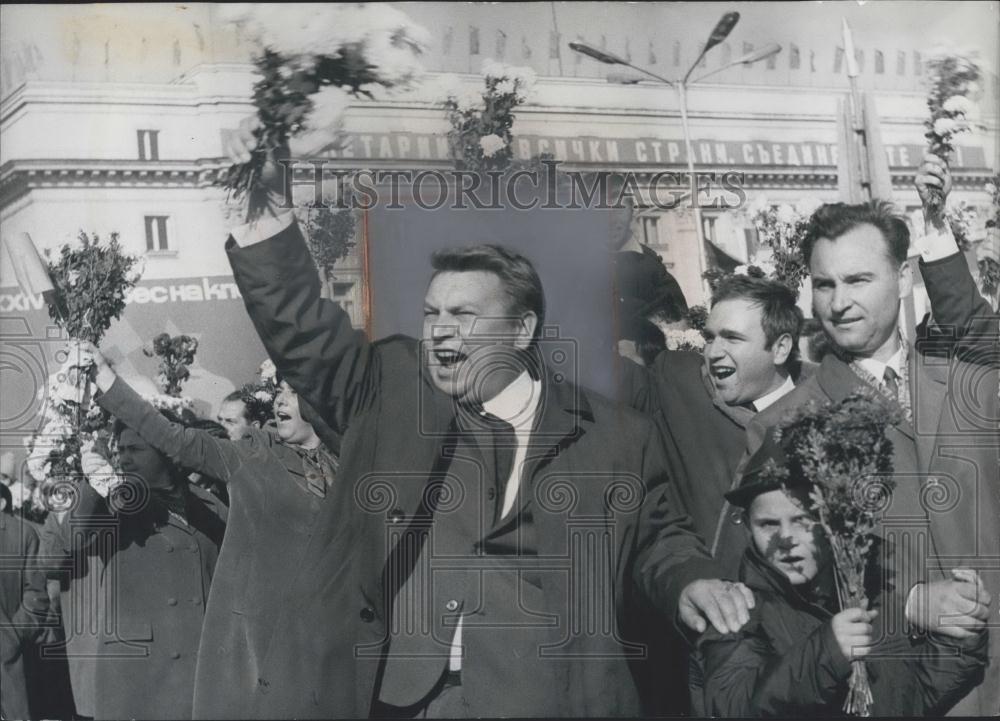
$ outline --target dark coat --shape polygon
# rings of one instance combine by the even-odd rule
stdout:
[[[885,517],[889,533],[916,534],[917,543],[898,544],[907,553],[891,565],[896,601],[901,607],[910,588],[919,581],[940,579],[949,569],[961,566],[977,569],[994,599],[1000,598],[1000,571],[988,559],[1000,557],[1000,436],[1000,402],[996,390],[1000,381],[1000,354],[994,317],[992,333],[974,331],[957,338],[955,333],[934,333],[930,338],[920,339],[909,350],[909,374],[914,423],[902,421],[887,431],[893,445],[896,486]],[[816,374],[756,417],[747,429],[747,459],[760,447],[768,428],[778,425],[787,415],[808,402],[838,402],[865,384],[839,357],[827,355]],[[921,266],[937,324],[953,328],[969,328],[970,318],[987,318],[992,312],[977,291],[961,254]],[[1000,712],[1000,634],[991,634],[989,651],[992,664],[983,683],[962,703],[961,710],[972,715]],[[723,523],[722,544],[746,548],[745,532],[731,523]]]
[[[194,718],[252,718],[261,712],[254,702],[263,660],[271,643],[285,644],[285,635],[277,624],[283,603],[295,607],[297,600],[285,596],[325,505],[334,502],[334,489],[326,489],[324,479],[308,479],[301,455],[268,432],[251,429],[239,442],[221,439],[202,431],[171,423],[119,379],[100,398],[101,405],[182,467],[199,471],[228,484],[230,505],[226,534],[215,569],[204,622],[194,690]],[[343,641],[344,653],[352,651],[352,640]],[[339,506],[350,508],[342,499]],[[340,627],[333,623],[330,633]]]
[[[38,566],[39,541],[37,533],[28,522],[0,511],[0,716],[6,719],[23,719],[31,717],[28,688],[25,675],[24,660],[30,644],[38,638],[45,623],[49,607],[44,574]]]
[[[386,624],[396,585],[407,575],[414,560],[388,554],[414,541],[437,500],[428,479],[446,474],[451,463],[448,438],[454,415],[452,400],[435,389],[423,373],[418,341],[396,336],[372,344],[350,326],[349,317],[333,304],[320,303],[317,273],[297,227],[293,226],[272,239],[240,249],[229,243],[230,260],[249,313],[277,369],[343,437],[341,477],[355,498],[351,551],[358,579],[346,601],[327,581],[329,565],[339,562],[345,552],[331,523],[315,533],[292,590],[300,604],[286,612],[300,623],[285,644],[271,646],[264,664],[262,692],[276,714],[285,716],[366,715],[377,696],[379,669],[388,638]],[[542,406],[531,452],[535,457],[524,473],[517,524],[529,507],[538,547],[536,584],[520,583],[502,598],[521,588],[537,621],[532,649],[548,644],[551,657],[533,653],[510,672],[518,683],[485,677],[487,668],[504,668],[512,648],[525,649],[524,629],[512,626],[514,642],[505,647],[503,624],[493,627],[493,637],[475,646],[491,658],[466,659],[462,685],[503,691],[487,714],[621,715],[641,712],[629,663],[642,664],[641,653],[626,661],[638,648],[626,645],[625,618],[632,597],[644,592],[672,619],[680,590],[693,578],[716,576],[707,553],[677,509],[670,485],[664,482],[660,447],[650,422],[587,391],[545,375]],[[568,554],[574,530],[606,530],[604,549],[594,561],[593,598],[587,597],[606,619],[599,634],[574,633],[567,625],[575,612],[567,603],[579,599],[568,585]],[[337,685],[349,659],[337,654],[319,617],[353,625],[357,635],[356,686]],[[485,608],[507,620],[519,610],[498,598],[483,599],[466,585],[456,604],[479,623],[472,614]],[[515,554],[507,561],[527,570],[530,559]],[[468,571],[451,579],[465,585]],[[464,556],[476,539],[466,536]],[[474,485],[466,498],[481,498]]]
[[[206,601],[225,527],[226,508],[217,497],[191,484],[187,484],[187,524],[172,516],[138,480],[130,479],[116,491],[121,513],[112,513],[107,502],[86,483],[81,483],[79,499],[63,526],[63,551],[77,555],[96,549],[103,559],[98,586],[90,586],[102,599],[98,606],[99,639],[94,680],[95,717],[100,718],[191,719],[194,677]]]
[[[747,550],[740,571],[740,579],[753,590],[756,603],[749,622],[736,634],[720,634],[711,628],[699,639],[696,660],[704,672],[704,715],[727,717],[791,716],[800,718],[842,716],[852,666],[838,646],[831,624],[833,613],[819,596],[794,587],[753,548]],[[899,634],[885,637],[866,662],[872,687],[873,716],[920,716],[940,714],[980,680],[985,660],[986,633],[980,634],[956,657],[933,638],[911,639]],[[879,608],[879,597],[872,592],[872,608]],[[883,653],[900,657],[873,660]],[[881,637],[881,624],[876,620],[876,638]]]
[[[63,640],[75,710],[78,715],[91,717],[95,716],[95,657],[101,644],[98,628],[98,615],[99,597],[94,591],[103,573],[103,560],[97,547],[81,548],[77,554],[68,553],[65,549],[63,524],[68,523],[68,513],[49,512],[39,535],[43,554],[49,559],[52,568],[59,567],[60,601]]]

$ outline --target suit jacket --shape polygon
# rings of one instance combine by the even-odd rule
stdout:
[[[445,617],[427,631],[445,645],[459,611],[468,618],[477,656],[465,659],[462,685],[488,696],[474,699],[486,715],[553,713],[580,715],[635,714],[641,710],[629,665],[643,663],[641,650],[628,637],[626,610],[634,596],[646,594],[672,619],[680,591],[694,578],[716,576],[709,557],[684,516],[678,514],[671,486],[665,482],[659,445],[650,422],[585,390],[546,374],[543,380],[544,409],[532,437],[531,459],[522,476],[522,496],[515,519],[530,511],[539,555],[531,558],[514,553],[505,559],[471,550],[479,537],[461,535],[462,551],[449,575],[446,563],[430,591]],[[372,344],[350,326],[349,317],[333,304],[320,303],[318,276],[296,225],[269,240],[240,249],[230,240],[229,259],[252,321],[282,375],[343,436],[341,480],[351,487],[354,499],[352,556],[357,574],[353,605],[330,604],[326,568],[344,551],[328,532],[314,534],[294,587],[304,605],[292,612],[303,619],[299,636],[281,648],[271,648],[263,666],[269,695],[291,705],[273,707],[281,715],[312,716],[366,714],[379,691],[381,660],[391,639],[386,627],[395,594],[417,559],[413,552],[446,512],[440,482],[455,465],[456,486],[467,490],[462,503],[481,503],[482,496],[452,442],[455,412],[452,399],[436,390],[424,373],[419,342],[397,335]],[[352,661],[335,655],[312,619],[322,612],[356,626],[357,689],[334,687],[338,668]],[[592,534],[590,544],[599,543],[589,586],[572,587],[574,533]],[[579,605],[586,599],[599,613],[595,633],[574,631]],[[486,566],[502,560],[520,576],[512,583],[510,574],[491,575]],[[415,695],[427,692],[418,669],[411,688]],[[514,662],[511,649],[533,652]]]
[[[1000,598],[1000,572],[993,561],[1000,556],[1000,404],[997,394],[1000,360],[995,331],[991,334],[978,330],[993,312],[977,292],[961,254],[921,266],[937,323],[946,330],[931,332],[911,346],[909,357],[910,396],[912,400],[913,423],[902,421],[887,431],[893,445],[896,482],[884,529],[899,550],[891,567],[899,603],[915,582],[938,579],[949,569],[964,565],[978,570],[994,599]],[[768,428],[779,424],[788,413],[808,402],[839,401],[863,386],[863,381],[839,357],[828,355],[815,375],[755,418],[747,428],[747,459],[759,448]],[[969,714],[996,714],[1000,707],[1000,632],[990,637],[990,664],[984,683],[959,705]],[[746,534],[731,523],[724,523],[721,544],[745,549]]]
[[[46,620],[48,605],[44,574],[39,568],[37,560],[39,545],[37,533],[28,522],[0,511],[0,716],[7,719],[25,719],[31,717],[28,687],[25,675],[24,660],[29,646],[38,636]]]
[[[137,432],[150,444],[185,468],[202,472],[227,484],[231,501],[225,538],[220,550],[208,598],[195,671],[193,718],[255,718],[260,711],[253,703],[260,677],[260,665],[270,645],[286,643],[283,632],[276,624],[282,605],[296,606],[296,599],[287,597],[290,582],[325,505],[334,501],[335,490],[303,464],[302,456],[268,432],[252,429],[239,441],[222,440],[208,433],[169,422],[119,378],[99,399],[100,405]],[[350,652],[351,642],[343,641],[344,651]]]

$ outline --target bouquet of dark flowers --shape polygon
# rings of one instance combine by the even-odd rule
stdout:
[[[536,79],[532,68],[508,66],[487,58],[482,65],[483,88],[475,90],[453,87],[446,90],[445,111],[451,128],[448,133],[450,153],[457,169],[479,171],[504,170],[511,166],[513,156],[511,127],[515,118],[514,111],[527,100]]]
[[[48,306],[50,317],[74,339],[85,340],[98,344],[113,321],[121,316],[126,304],[125,299],[127,291],[134,287],[142,273],[141,259],[123,252],[116,233],[112,233],[106,244],[96,235],[89,236],[81,231],[75,244],[66,244],[61,247],[55,260],[48,262],[48,273],[53,286],[52,300]],[[46,257],[51,256],[51,251],[45,250]]]
[[[260,78],[253,87],[253,99],[261,125],[255,132],[258,146],[249,163],[232,165],[220,181],[234,199],[246,199],[248,220],[256,219],[267,207],[260,177],[270,152],[287,145],[288,139],[310,129],[335,126],[352,96],[373,97],[375,90],[406,86],[421,72],[416,60],[428,40],[428,34],[397,9],[380,3],[324,4],[301,6],[262,3],[225,5],[220,10],[224,20],[234,23],[255,41],[260,50],[254,62]]]
[[[305,230],[307,246],[324,282],[328,281],[332,278],[335,264],[348,255],[355,246],[356,213],[349,209],[338,209],[331,207],[310,204],[302,209],[300,219]]]
[[[257,422],[262,428],[273,420],[273,406],[278,392],[277,373],[275,364],[268,358],[260,366],[258,372],[259,378],[257,382],[246,384],[241,388],[241,398],[245,404],[248,418],[251,422]]]
[[[786,478],[806,479],[811,483],[810,498],[812,507],[832,549],[840,608],[868,608],[865,580],[872,555],[880,513],[888,507],[894,485],[891,442],[886,436],[887,427],[899,421],[898,413],[872,391],[860,391],[839,402],[820,405],[814,402],[802,408],[780,427],[778,437],[786,453],[786,468],[776,470]],[[849,714],[863,717],[871,714],[872,696],[867,670],[863,661],[853,661],[848,695],[843,709]]]
[[[928,87],[927,105],[930,113],[925,123],[929,151],[947,162],[954,149],[953,141],[956,135],[973,130],[975,126],[971,120],[977,109],[970,98],[978,93],[981,73],[974,54],[964,54],[959,52],[939,50],[926,61],[926,76]],[[932,188],[929,209],[933,214],[943,210],[944,199],[939,190]]]
[[[193,362],[198,346],[198,341],[190,336],[184,335],[173,337],[166,333],[162,333],[155,337],[150,347],[143,347],[143,353],[148,357],[160,357],[159,371],[156,380],[162,392],[166,395],[181,398],[181,384],[190,377],[190,366]]]

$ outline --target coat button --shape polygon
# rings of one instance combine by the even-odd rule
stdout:
[[[488,500],[492,501],[496,499],[496,495],[497,495],[495,488],[491,488],[487,490],[487,496]]]
[[[370,607],[363,607],[360,612],[360,619],[366,623],[371,623],[375,618],[375,614],[374,610]]]
[[[192,553],[196,553],[198,550],[198,546],[195,544],[189,545],[189,549]]]
[[[174,551],[174,547],[172,545],[168,545],[165,547],[165,551],[168,553],[170,553]]]
[[[194,598],[193,600],[192,598],[192,603],[196,606],[201,606],[203,601],[199,598]]]
[[[445,605],[445,609],[450,612],[454,612],[458,609],[459,605],[458,601],[453,599],[448,601]]]
[[[398,508],[393,508],[389,513],[388,518],[391,523],[396,524],[401,523],[404,519],[405,515],[402,510]]]
[[[168,598],[167,603],[168,606],[176,606],[178,602],[176,598],[170,597],[172,598]]]
[[[170,654],[171,659],[178,660],[182,655],[178,652],[174,652]]]

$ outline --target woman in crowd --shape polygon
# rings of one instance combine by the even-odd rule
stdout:
[[[189,483],[186,472],[119,420],[114,427],[124,481],[104,497],[95,490],[112,470],[93,450],[83,453],[81,460],[89,480],[73,488],[73,507],[58,528],[61,550],[98,573],[86,593],[97,594],[98,639],[93,672],[93,714],[98,718],[191,719],[194,679],[206,603],[225,528],[227,509],[217,497]],[[169,411],[151,411],[167,424],[178,421]]]
[[[96,367],[95,380],[102,393],[96,401],[137,433],[138,437],[179,464],[227,483],[232,506],[226,535],[208,603],[194,688],[194,718],[262,718],[302,716],[312,700],[305,698],[280,699],[269,693],[267,665],[268,649],[284,640],[277,621],[280,605],[296,601],[284,597],[318,521],[329,504],[335,503],[346,512],[338,524],[345,546],[341,576],[321,580],[348,589],[350,520],[351,498],[337,500],[334,479],[338,460],[326,449],[336,441],[329,438],[317,419],[306,421],[295,393],[284,383],[274,404],[275,434],[252,427],[236,442],[172,422],[159,414],[119,378],[94,346],[88,347]],[[354,699],[352,657],[354,641],[344,630],[342,676],[329,682],[343,685],[345,701]],[[331,609],[331,619],[336,620],[336,609]]]

